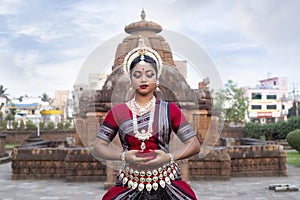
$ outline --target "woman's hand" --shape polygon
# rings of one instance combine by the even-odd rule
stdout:
[[[125,153],[125,158],[126,162],[130,164],[130,165],[134,165],[138,166],[142,165],[152,159],[154,158],[149,155],[141,153],[139,150],[130,150]]]
[[[171,159],[168,153],[163,152],[165,151],[159,150],[155,150],[151,152],[153,154],[152,159],[149,160],[143,163],[142,164],[142,165],[147,166],[162,166],[164,164],[169,163]]]
[[[170,158],[169,154],[161,150],[156,150],[145,153],[138,150],[131,150],[126,152],[125,157],[126,162],[130,164],[130,165],[134,165],[138,167],[151,167],[149,168],[161,166],[164,164],[169,163],[171,158]]]

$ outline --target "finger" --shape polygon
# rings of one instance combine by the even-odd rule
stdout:
[[[146,157],[136,157],[135,161],[140,163],[145,162],[149,162],[147,161],[152,160]]]
[[[127,152],[127,153],[131,155],[135,155],[140,151],[136,150],[131,150]]]

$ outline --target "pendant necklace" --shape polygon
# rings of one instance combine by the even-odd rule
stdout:
[[[145,141],[149,139],[152,135],[153,130],[152,129],[154,119],[155,105],[155,101],[156,99],[153,95],[153,97],[151,100],[145,107],[149,107],[145,110],[147,111],[150,107],[151,108],[149,121],[148,125],[148,129],[147,133],[145,129],[141,130],[141,133],[138,129],[138,126],[136,114],[136,109],[138,104],[136,103],[135,98],[131,100],[131,104],[133,119],[133,129],[135,136],[137,139],[142,141],[141,146],[140,146],[142,151],[144,151],[146,148]]]

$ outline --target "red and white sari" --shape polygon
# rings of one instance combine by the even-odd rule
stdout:
[[[171,133],[174,132],[181,141],[184,142],[195,136],[194,132],[181,111],[176,104],[167,102],[160,100],[156,100],[153,127],[152,137],[145,141],[146,146],[145,153],[159,149],[169,153],[169,145]],[[147,191],[146,188],[142,190],[136,188],[130,187],[118,178],[117,178],[115,186],[108,190],[102,199],[107,200],[127,200],[131,199],[144,200],[158,199],[187,200],[197,199],[196,196],[189,185],[181,179],[179,172],[176,177],[170,181],[170,184],[165,184],[165,187],[159,187],[155,190]],[[125,103],[123,103],[115,106],[109,111],[97,135],[100,138],[106,141],[111,142],[118,133],[124,151],[135,150],[140,150],[142,141],[138,140],[135,136],[133,129],[132,113]],[[148,130],[148,124],[150,116],[150,111],[141,116],[137,116],[138,130]]]

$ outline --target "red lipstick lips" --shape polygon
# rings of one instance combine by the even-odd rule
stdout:
[[[141,85],[140,87],[141,89],[145,89],[149,86],[147,85]]]

